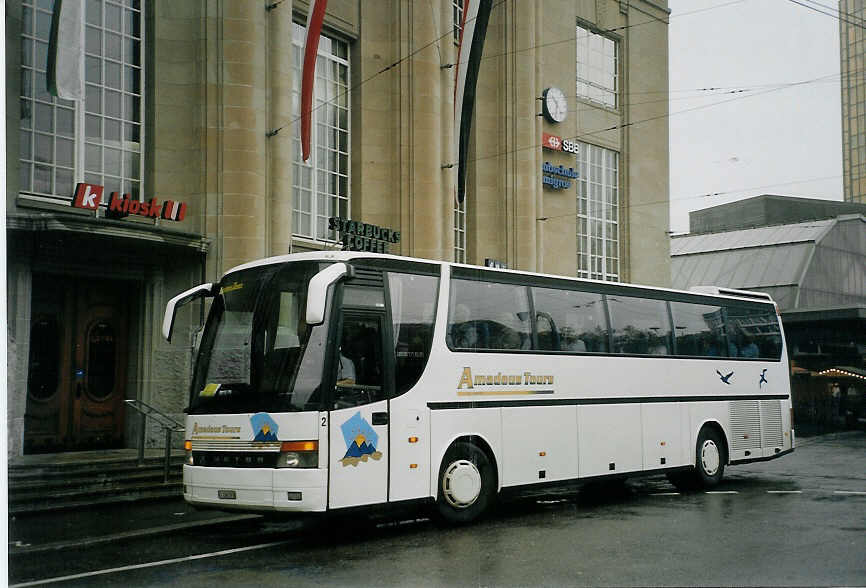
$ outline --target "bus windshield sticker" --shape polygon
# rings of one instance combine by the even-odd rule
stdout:
[[[210,383],[205,386],[205,388],[200,391],[199,396],[202,397],[212,397],[216,395],[222,384]]]
[[[355,468],[361,462],[367,462],[369,458],[380,460],[383,454],[376,449],[378,435],[372,427],[361,415],[359,411],[340,426],[347,446],[347,451],[344,457],[340,461],[344,467],[351,465]]]
[[[277,441],[278,425],[268,413],[261,412],[253,415],[250,418],[252,429],[255,433],[253,441],[260,442]]]
[[[242,283],[234,282],[233,284],[225,286],[221,288],[221,294],[226,294],[238,290],[242,289],[245,285]]]

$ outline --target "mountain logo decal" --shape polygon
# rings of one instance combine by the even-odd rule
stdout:
[[[277,441],[278,425],[268,413],[263,412],[252,415],[251,419],[252,430],[256,433],[252,441],[261,442]]]
[[[379,460],[383,454],[377,450],[378,436],[374,429],[361,415],[359,411],[340,426],[347,448],[346,454],[340,461],[344,467],[350,466],[357,467],[358,463],[366,462],[370,459]]]

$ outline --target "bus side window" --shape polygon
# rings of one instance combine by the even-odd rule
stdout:
[[[730,306],[725,309],[728,327],[729,347],[738,349],[738,357],[771,359],[778,360],[781,354],[781,337],[777,317],[773,309],[767,309],[743,308]]]
[[[532,324],[529,301],[526,287],[510,284],[462,279],[452,279],[452,290],[448,326],[451,344],[458,349],[522,350],[531,348],[532,340]]]
[[[608,343],[608,328],[601,294],[580,291],[533,287],[532,293],[536,316],[539,349],[578,353],[607,353]]]
[[[391,272],[388,274],[395,360],[395,395],[399,395],[409,390],[419,379],[425,368],[432,344],[438,281],[436,276],[419,275]]]
[[[676,354],[680,356],[701,357],[718,357],[723,355],[722,350],[726,348],[724,341],[724,321],[721,307],[682,302],[670,302],[674,322],[676,343]]]
[[[614,353],[648,355],[668,355],[670,351],[670,325],[666,304],[663,300],[648,299],[617,295],[607,297],[613,332]]]

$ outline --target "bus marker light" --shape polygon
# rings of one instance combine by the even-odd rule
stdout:
[[[302,499],[302,492],[290,491],[288,492],[287,493],[287,499],[290,501],[301,501]]]
[[[184,450],[187,451],[191,451],[192,449],[192,445],[190,440],[186,440],[184,443]]]
[[[318,441],[285,441],[281,443],[280,450],[282,452],[311,451],[318,451]]]
[[[546,452],[544,451],[540,451],[539,454],[539,456],[543,457],[546,456]]]
[[[417,469],[418,465],[419,464],[412,463],[414,464],[410,464],[409,468],[412,469]]]
[[[408,438],[408,442],[411,443],[417,443],[418,441],[418,437],[416,436],[412,436]]]
[[[661,441],[660,444],[662,446],[666,446],[666,441]]]

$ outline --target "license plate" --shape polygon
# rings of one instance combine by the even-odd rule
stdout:
[[[221,499],[232,499],[232,500],[236,499],[236,490],[218,490],[218,498]]]

